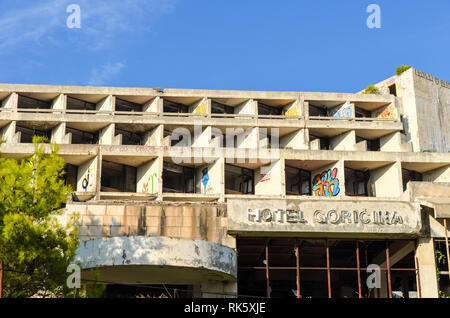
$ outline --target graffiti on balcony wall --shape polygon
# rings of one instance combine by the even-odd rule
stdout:
[[[202,178],[201,180],[204,187],[204,194],[208,193],[207,192],[207,185],[209,181],[210,177],[209,178],[208,168],[205,168],[202,172]]]
[[[294,103],[290,108],[285,111],[284,115],[287,116],[299,116],[301,115],[300,112],[298,105],[298,103]]]
[[[271,180],[271,176],[270,173],[266,173],[268,174],[263,174],[260,180],[260,182],[264,182],[269,181]]]
[[[352,108],[351,104],[346,104],[339,108],[333,115],[333,117],[339,118],[343,118],[352,117]]]
[[[90,184],[90,180],[93,170],[92,168],[89,168],[86,173],[82,181],[82,188],[85,190],[83,191],[87,191]]]
[[[394,105],[391,105],[385,108],[385,109],[381,111],[376,113],[376,118],[380,118],[391,119],[395,118],[395,109]]]
[[[156,172],[149,175],[147,182],[143,184],[143,188],[142,192],[144,193],[148,193],[153,194],[155,193],[154,185],[157,178],[157,174]],[[149,185],[151,182],[151,192],[149,192]]]
[[[340,193],[339,180],[337,177],[338,169],[334,168],[333,170],[329,169],[317,175],[313,179],[312,186],[312,190],[315,196],[336,196]]]

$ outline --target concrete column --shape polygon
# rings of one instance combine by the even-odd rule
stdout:
[[[380,138],[380,150],[386,152],[400,152],[402,151],[401,142],[401,133],[399,132],[394,132],[394,133],[384,136]]]
[[[137,192],[140,193],[154,194],[158,194],[159,188],[159,178],[160,174],[159,169],[159,157],[153,160],[143,164],[137,168]]]
[[[419,238],[416,251],[416,255],[418,262],[420,281],[418,277],[418,284],[420,284],[422,298],[439,298],[438,285],[436,273],[436,265],[435,258],[434,243],[432,238]]]
[[[283,179],[284,171],[284,160],[278,160],[269,164],[256,169],[255,174],[255,195],[285,195],[285,180]]]
[[[163,111],[163,99],[162,99],[158,96],[153,99],[149,101],[143,105],[143,112],[154,113],[162,113]]]
[[[18,100],[18,94],[16,93],[12,93],[2,101],[1,106],[2,108],[11,109],[17,110]]]
[[[400,197],[403,192],[402,178],[401,171],[401,164],[399,161],[377,169],[371,170],[371,179],[375,186],[376,197]]]
[[[145,146],[161,146],[162,144],[164,133],[164,129],[163,125],[159,125],[149,131],[144,133],[143,138],[143,142]]]
[[[115,109],[115,97],[111,95],[109,95],[101,101],[96,105],[96,110],[101,111],[114,111]]]
[[[97,188],[98,180],[98,157],[89,160],[83,164],[78,167],[77,186],[76,192],[96,192]]]
[[[12,121],[0,130],[0,137],[4,142],[9,143],[20,143],[20,132],[16,133],[16,122]]]
[[[69,135],[66,134],[66,123],[64,122],[58,125],[54,128],[52,130],[51,137],[51,141],[52,143],[61,144],[69,144],[71,141],[71,134]]]
[[[349,131],[334,137],[330,139],[330,144],[333,150],[344,151],[353,151],[355,150],[356,140],[356,134],[354,130],[350,130],[352,131]]]
[[[189,111],[190,113],[199,114],[208,114],[208,105],[207,100],[208,99],[204,98],[203,99],[189,106]]]
[[[65,110],[66,108],[67,100],[67,96],[63,94],[60,94],[59,96],[55,98],[52,102],[52,104],[51,108],[54,109]]]
[[[121,144],[121,135],[117,135],[120,136],[120,137],[115,136],[115,124],[111,124],[101,130],[100,133],[100,137],[99,144],[102,145],[119,145]]]

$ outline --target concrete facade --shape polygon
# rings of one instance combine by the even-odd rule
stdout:
[[[240,282],[238,271],[239,238],[292,239],[391,240],[391,268],[408,253],[414,253],[417,296],[438,297],[433,240],[445,238],[443,219],[450,217],[450,117],[449,84],[412,68],[405,73],[378,84],[384,94],[376,95],[334,93],[225,91],[174,89],[159,90],[141,88],[82,87],[0,84],[0,121],[1,151],[4,156],[17,159],[26,158],[35,150],[29,140],[33,134],[44,135],[60,146],[60,155],[68,162],[66,180],[74,189],[74,199],[67,204],[64,219],[77,218],[81,242],[77,259],[86,269],[98,268],[104,280],[135,284],[186,284],[194,286],[198,297],[237,297]],[[377,297],[389,297],[387,282],[384,278]],[[415,243],[399,244],[397,239]]]

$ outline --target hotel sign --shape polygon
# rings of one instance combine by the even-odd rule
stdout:
[[[360,223],[365,224],[390,225],[403,224],[403,219],[398,212],[380,211],[373,211],[371,214],[367,209],[361,210],[363,211],[333,210],[325,211],[317,210],[313,213],[312,222],[323,224],[331,224],[336,225],[341,223],[356,224]],[[248,209],[248,217],[250,222],[257,222],[300,223],[309,223],[305,218],[304,212],[300,210],[286,210],[278,209],[274,210],[268,209]]]
[[[266,199],[227,199],[228,230],[230,234],[248,233],[255,232],[255,235],[263,235],[272,233],[279,234],[287,232],[310,233],[336,233],[341,234],[354,233],[375,234],[379,235],[388,234],[403,234],[407,236],[418,235],[421,229],[420,209],[413,203],[403,201],[385,200],[347,200],[343,199],[337,200],[286,200],[276,199],[272,200]]]

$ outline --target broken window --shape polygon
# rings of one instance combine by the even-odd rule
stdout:
[[[72,144],[98,144],[99,140],[99,132],[88,132],[81,130],[73,128],[66,127],[66,133],[71,133],[72,135]]]
[[[115,133],[116,135],[121,134],[122,136],[122,145],[142,145],[143,143],[142,137],[141,134],[136,133],[128,131],[121,129],[116,128],[115,131]]]
[[[310,171],[288,166],[285,167],[286,183],[286,195],[312,195],[311,188],[311,173]]]
[[[309,105],[309,116],[318,117],[328,117],[328,112],[326,107],[320,107],[314,106],[310,104]]]
[[[107,161],[103,160],[102,163],[101,188],[101,192],[136,192],[136,186],[137,168],[130,166]]]
[[[254,172],[253,170],[240,167],[228,164],[225,164],[225,194],[254,194]]]
[[[280,107],[274,107],[258,102],[258,115],[264,115],[268,116],[273,115],[277,116],[282,115],[282,110],[284,110]]]
[[[116,101],[115,108],[116,111],[127,112],[142,112],[142,105],[128,101],[121,99],[120,99],[116,97]]]
[[[373,188],[369,189],[370,171],[363,171],[351,169],[346,167],[345,170],[345,178],[346,196],[373,196]]]
[[[95,103],[91,103],[83,100],[68,96],[67,97],[67,109],[70,110],[82,110],[95,111],[96,109],[96,105]]]
[[[169,100],[163,99],[163,112],[166,113],[188,113],[189,111],[189,107],[183,104],[170,101]]]
[[[234,108],[230,106],[213,101],[211,101],[211,110],[212,114],[234,114]]]
[[[67,163],[65,167],[64,181],[65,185],[69,185],[72,187],[73,191],[76,191],[77,189],[77,183],[78,167],[74,165]]]
[[[20,95],[19,93],[18,98],[18,108],[27,109],[50,109],[52,103],[50,102],[44,101],[26,96]]]
[[[33,136],[40,136],[45,137],[49,140],[51,140],[51,130],[46,131],[22,126],[16,125],[16,132],[20,132],[20,143],[32,143],[32,140]]]
[[[371,112],[360,108],[359,107],[355,107],[355,117],[358,118],[371,118]]]
[[[195,169],[193,168],[164,162],[163,167],[163,192],[176,193],[195,193],[196,191]]]
[[[389,89],[389,94],[396,96],[397,96],[396,88],[396,84],[395,83],[393,84],[388,87]]]
[[[381,149],[381,147],[380,138],[370,140],[357,136],[356,137],[356,143],[363,142],[361,141],[366,141],[367,145],[367,151],[380,151]]]
[[[423,175],[420,173],[416,171],[409,170],[402,168],[402,173],[403,187],[403,191],[405,191],[407,187],[407,183],[411,181],[423,181]]]
[[[316,140],[319,140],[319,149],[322,150],[331,150],[330,138],[322,137],[318,137],[311,134],[310,135],[310,142],[312,142]]]

